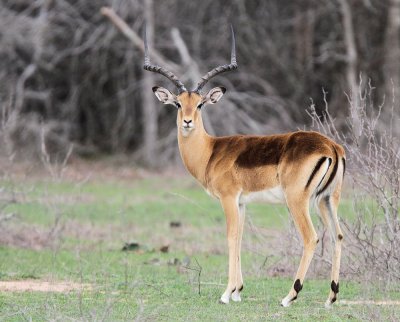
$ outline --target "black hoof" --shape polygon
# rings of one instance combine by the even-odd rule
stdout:
[[[333,280],[331,283],[331,289],[335,294],[339,293],[339,282],[336,284]]]
[[[302,290],[303,286],[298,278],[295,282],[293,287],[297,294]]]

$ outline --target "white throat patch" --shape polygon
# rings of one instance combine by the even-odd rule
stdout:
[[[180,130],[183,137],[188,137],[190,133],[194,130],[194,127],[189,128],[181,127]]]

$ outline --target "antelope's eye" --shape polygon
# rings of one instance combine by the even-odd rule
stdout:
[[[196,107],[199,109],[201,109],[204,103],[203,102],[201,103]]]
[[[175,103],[175,104],[178,109],[181,108],[181,104],[178,102]]]

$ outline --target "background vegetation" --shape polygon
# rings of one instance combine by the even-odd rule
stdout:
[[[146,165],[159,165],[178,158],[175,140],[175,114],[173,109],[159,105],[150,89],[155,83],[173,88],[165,78],[144,71],[141,35],[143,24],[147,20],[150,49],[155,56],[154,62],[167,67],[177,74],[189,87],[210,69],[229,60],[229,24],[233,23],[236,33],[239,70],[216,78],[209,86],[219,84],[227,87],[228,91],[222,105],[204,110],[207,130],[212,134],[261,133],[284,132],[307,126],[311,123],[305,111],[313,98],[319,116],[324,108],[322,89],[326,90],[326,99],[338,122],[339,129],[343,129],[348,116],[346,92],[350,95],[358,92],[360,74],[363,80],[362,87],[370,80],[375,89],[372,99],[377,106],[394,92],[397,99],[400,75],[400,22],[400,0],[376,0],[232,1],[205,0],[200,3],[195,1],[61,0],[3,0],[0,5],[0,100],[3,133],[9,140],[9,153],[21,153],[20,149],[39,151],[41,138],[47,141],[52,157],[68,153],[70,143],[74,143],[74,151],[81,154],[129,152]],[[110,5],[133,29],[136,41],[132,45],[100,12],[100,7]]]

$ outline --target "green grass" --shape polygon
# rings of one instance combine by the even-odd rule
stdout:
[[[64,229],[48,243],[35,249],[18,247],[18,240],[14,246],[0,246],[0,281],[29,279],[71,281],[92,285],[92,289],[79,290],[67,293],[21,292],[0,292],[0,321],[42,320],[94,320],[117,321],[121,320],[170,321],[280,321],[297,320],[301,321],[322,320],[328,321],[389,320],[400,315],[400,306],[348,305],[339,303],[330,310],[323,308],[329,289],[329,279],[307,279],[298,300],[289,308],[282,308],[279,304],[290,288],[292,281],[288,276],[272,277],[261,268],[266,254],[273,254],[275,260],[280,260],[268,244],[259,246],[266,251],[262,254],[252,251],[243,251],[243,266],[245,285],[241,303],[218,304],[218,300],[224,289],[227,278],[227,264],[224,216],[217,201],[211,199],[188,177],[173,179],[150,178],[131,181],[92,181],[82,184],[66,181],[53,181],[48,178],[23,181],[9,179],[1,183],[5,195],[16,194],[16,202],[6,206],[2,212],[15,212],[18,218],[7,224],[11,234],[21,234],[19,227],[32,227],[46,234],[53,230],[59,216]],[[248,217],[254,226],[269,229],[277,235],[287,234],[289,216],[284,206],[255,205],[249,206]],[[396,286],[389,292],[377,291],[353,281],[343,280],[340,284],[340,299],[400,299]],[[137,240],[141,246],[139,252],[121,252],[124,242]],[[258,242],[256,235],[247,229],[244,244],[248,248]],[[196,259],[201,266],[201,294],[197,294],[199,284]],[[170,221],[181,221],[182,227],[175,230],[169,227]],[[162,253],[157,249],[164,244],[170,244],[169,253]],[[341,210],[348,212],[351,205],[345,200]],[[275,246],[279,244],[278,237],[272,237]]]
[[[16,189],[19,194],[23,194],[26,201],[9,205],[5,210],[11,212],[17,212],[28,222],[46,225],[51,224],[53,220],[49,212],[52,205],[58,208],[59,204],[63,205],[62,211],[68,214],[68,218],[73,218],[83,221],[110,222],[122,209],[129,219],[133,219],[141,224],[151,224],[160,217],[160,213],[172,217],[187,219],[194,225],[206,226],[213,222],[224,219],[218,201],[212,199],[196,184],[188,178],[181,180],[169,180],[170,186],[164,184],[160,187],[158,179],[147,179],[132,183],[90,183],[80,186],[67,182],[57,182],[49,181],[14,184],[12,186],[7,182],[2,185],[9,189]],[[256,223],[270,228],[281,228],[283,223],[287,221],[287,212],[285,206],[255,204],[249,206],[249,212],[255,215]]]
[[[20,321],[23,315],[34,320],[53,319],[58,317],[76,319],[99,319],[103,316],[107,316],[107,320],[132,320],[139,314],[146,320],[194,320],[205,321],[216,320],[253,321],[269,319],[286,321],[290,319],[310,321],[314,319],[332,321],[368,319],[372,307],[338,305],[331,310],[326,310],[323,306],[329,282],[312,280],[305,283],[304,290],[296,303],[289,308],[282,308],[278,303],[293,282],[287,278],[247,278],[242,303],[231,303],[227,306],[216,303],[223,289],[225,261],[221,256],[201,256],[197,258],[202,267],[201,294],[198,294],[197,274],[189,270],[181,270],[167,264],[177,254],[159,254],[151,253],[141,254],[104,251],[75,253],[62,251],[55,253],[48,251],[35,252],[28,250],[1,248],[2,260],[0,268],[7,275],[3,279],[19,279],[27,277],[46,278],[77,281],[94,285],[94,289],[89,291],[79,291],[65,294],[32,292],[20,293],[0,293],[0,304],[3,320]],[[360,297],[362,287],[356,283],[342,282],[341,289],[341,297],[352,299]],[[390,307],[379,309],[379,314],[390,315],[400,311]],[[158,265],[147,264],[153,257],[160,260]]]

